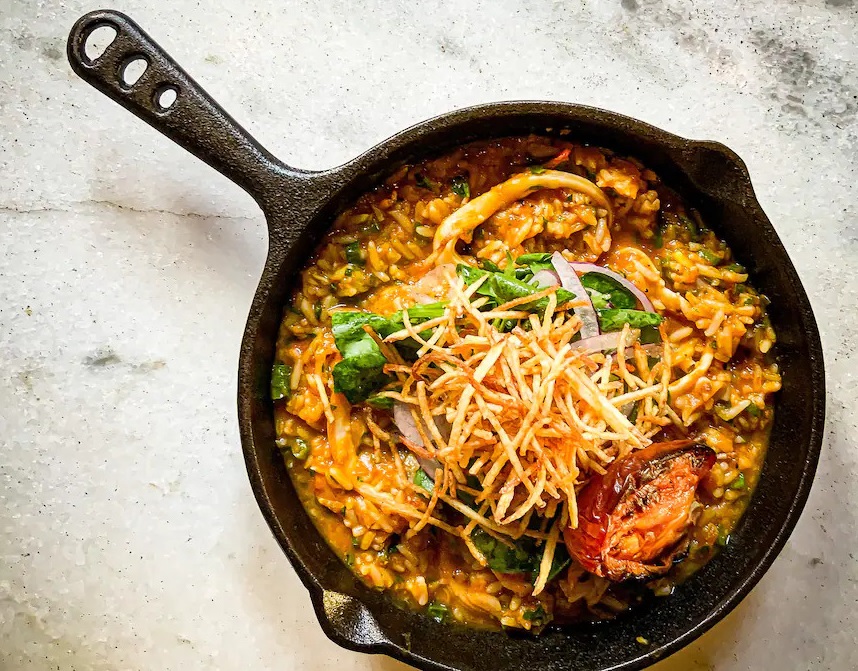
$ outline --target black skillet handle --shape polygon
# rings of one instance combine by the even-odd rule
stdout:
[[[263,148],[231,117],[148,35],[129,17],[114,10],[98,10],[86,14],[77,21],[71,31],[67,46],[68,59],[74,71],[87,82],[243,188],[265,209],[292,182],[301,178],[302,173],[283,164]],[[94,30],[107,25],[116,31],[116,37],[99,57],[90,60],[85,51],[86,41]],[[131,62],[140,58],[147,62],[147,67],[138,80],[129,86],[123,79],[123,70]],[[170,95],[175,94],[175,100],[168,105],[161,94]]]

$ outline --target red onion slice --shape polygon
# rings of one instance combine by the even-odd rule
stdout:
[[[585,263],[575,262],[568,265],[576,270],[583,273],[590,272],[595,272],[603,274],[614,279],[630,291],[640,302],[644,310],[650,312],[656,312],[655,308],[644,292],[639,289],[631,282],[620,274],[605,267],[590,263]]]
[[[580,281],[572,265],[564,258],[560,252],[556,252],[551,256],[551,261],[559,278],[562,287],[575,294],[575,301],[579,303],[583,301],[585,304],[573,308],[575,314],[581,319],[582,325],[580,332],[583,340],[599,335],[599,329],[597,316],[587,293]]]
[[[393,417],[395,425],[405,439],[417,445],[425,446],[419,432],[410,408],[408,404],[396,400],[393,407]],[[436,471],[439,467],[439,463],[435,460],[415,456],[421,467],[427,474],[430,478],[434,479]],[[441,434],[449,436],[450,428],[446,418],[442,418],[443,424],[436,419]]]
[[[622,331],[615,331],[592,337],[586,338],[570,343],[571,348],[594,352],[618,348],[620,339],[622,335]]]
[[[541,270],[534,274],[532,281],[538,288],[542,289],[547,287],[560,285],[561,283],[560,279],[556,272],[545,269],[546,270]]]

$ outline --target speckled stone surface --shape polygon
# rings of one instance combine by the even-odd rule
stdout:
[[[263,523],[247,483],[238,438],[235,403],[238,345],[266,248],[264,221],[249,197],[76,78],[64,59],[64,39],[75,18],[97,5],[78,1],[7,2],[0,6],[0,546],[0,670],[220,669],[401,670],[404,664],[341,650],[327,640],[312,615],[309,599]],[[684,136],[721,140],[745,158],[762,203],[794,260],[815,308],[826,353],[829,395],[826,440],[814,489],[799,525],[773,568],[733,614],[691,646],[653,668],[659,671],[858,668],[858,374],[855,333],[858,323],[858,5],[852,0],[701,2],[625,0],[594,2],[288,2],[206,3],[127,0],[118,8],[130,14],[270,150],[297,167],[321,168],[340,163],[410,123],[453,108],[494,100],[534,98],[590,103],[640,118]]]

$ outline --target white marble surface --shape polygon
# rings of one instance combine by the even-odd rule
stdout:
[[[221,669],[398,670],[400,663],[341,650],[326,639],[310,613],[309,599],[263,523],[247,483],[239,445],[234,397],[239,336],[266,250],[263,218],[245,194],[73,76],[64,58],[65,36],[75,18],[96,5],[79,0],[0,3],[0,576],[0,669],[7,670]],[[654,668],[660,671],[858,668],[858,440],[856,436],[858,291],[858,7],[853,0],[694,2],[674,0],[424,2],[306,0],[206,3],[189,0],[126,0],[118,7],[132,15],[272,151],[300,168],[321,168],[344,161],[404,126],[452,108],[499,99],[541,98],[594,104],[630,114],[685,136],[722,140],[746,159],[761,201],[797,265],[817,314],[826,351],[829,412],[824,450],[810,502],[788,545],[767,576],[733,614],[693,645]]]

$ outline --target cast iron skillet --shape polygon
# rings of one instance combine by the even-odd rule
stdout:
[[[316,173],[289,168],[266,151],[129,18],[115,11],[96,11],[83,16],[70,31],[67,58],[80,77],[245,189],[256,200],[266,216],[270,237],[268,257],[249,315],[240,353],[238,400],[241,439],[252,489],[271,530],[311,595],[316,614],[326,634],[341,646],[362,652],[387,654],[423,669],[482,671],[580,669],[641,669],[694,640],[734,608],[768,569],[794,528],[809,493],[820,450],[824,419],[824,380],[821,344],[809,301],[782,244],[755,197],[746,168],[740,158],[720,143],[688,141],[636,120],[594,108],[551,102],[508,102],[468,108],[433,118],[403,131],[342,166]],[[443,625],[394,606],[385,596],[360,584],[325,544],[299,502],[274,442],[273,410],[268,391],[278,325],[298,273],[339,210],[405,162],[417,161],[474,139],[537,133],[550,134],[568,128],[571,137],[636,155],[695,206],[749,268],[754,285],[772,299],[769,314],[779,337],[778,353],[783,379],[770,445],[758,490],[730,545],[670,598],[654,599],[611,622],[579,625],[550,631],[538,638]],[[84,41],[96,27],[112,25],[118,36],[94,63],[84,55]],[[143,56],[149,68],[133,86],[124,86],[119,73],[130,60]],[[165,87],[178,93],[174,104],[165,110],[157,101]],[[638,635],[649,641],[649,646],[637,642]]]

